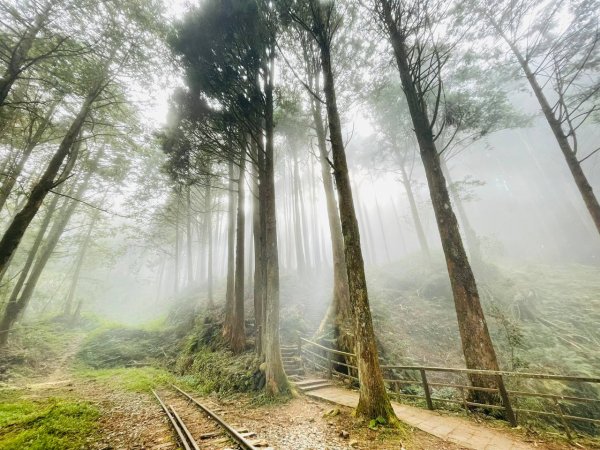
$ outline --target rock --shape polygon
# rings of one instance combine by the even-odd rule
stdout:
[[[334,408],[329,410],[323,414],[323,417],[334,417],[340,414],[340,409],[338,408]]]
[[[341,430],[339,434],[339,436],[345,439],[348,439],[350,435],[349,432],[345,431],[346,430]]]
[[[349,446],[352,447],[358,447],[358,441],[356,440],[352,440],[349,442]]]

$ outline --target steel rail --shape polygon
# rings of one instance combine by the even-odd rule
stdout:
[[[161,407],[169,419],[173,428],[174,428],[181,442],[186,450],[192,450],[186,438],[179,425],[174,418],[170,412],[167,407],[154,390],[151,390],[154,395],[158,401]]]
[[[181,418],[177,413],[171,404],[169,406],[174,417],[181,427],[182,430],[187,437],[194,450],[200,450],[200,449],[193,437],[191,433]]]
[[[235,440],[237,444],[241,446],[243,450],[256,450],[256,448],[246,440],[243,436],[221,419],[221,417],[217,415],[205,406],[192,397],[187,393],[175,385],[170,385],[175,389],[183,395],[201,409],[220,425],[224,428],[231,437]]]

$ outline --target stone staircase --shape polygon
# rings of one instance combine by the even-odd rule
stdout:
[[[298,352],[298,348],[294,346],[282,346],[280,350],[281,352],[282,359],[285,372],[290,378],[295,379],[299,379],[305,372],[302,363],[301,356]]]

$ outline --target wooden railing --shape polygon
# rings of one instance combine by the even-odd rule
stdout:
[[[553,417],[559,420],[570,439],[572,428],[570,422],[588,423],[588,429],[582,431],[595,435],[600,427],[600,378],[533,373],[465,369],[457,368],[395,365],[382,365],[384,380],[391,393],[403,397],[424,400],[427,408],[433,410],[441,403],[458,405],[468,411],[473,407],[502,410],[513,426],[516,426],[520,415],[535,415],[545,417]],[[359,382],[355,354],[336,350],[300,337],[298,345],[304,364],[326,373],[331,378],[337,376]],[[562,384],[575,383],[580,387],[584,385],[592,386],[590,398],[529,390],[523,390],[523,384],[535,385],[541,381],[554,382]],[[485,375],[497,380],[503,380],[508,387],[503,393],[497,388],[484,388],[470,385],[465,377],[470,374]],[[502,404],[486,404],[469,401],[469,391],[491,392],[499,395]],[[589,417],[568,412],[574,404],[585,404],[591,406],[592,411]],[[520,407],[523,399],[541,399],[540,407],[553,409],[534,409]],[[402,387],[419,385],[424,393],[407,393]],[[450,389],[454,392],[453,398],[436,396],[444,388]]]

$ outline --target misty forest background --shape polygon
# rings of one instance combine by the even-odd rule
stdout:
[[[595,194],[600,188],[600,59],[598,0],[465,0],[271,1],[205,0],[196,6],[149,0],[7,0],[0,5],[0,340],[5,361],[0,376],[10,377],[9,367],[31,357],[35,332],[49,325],[90,329],[110,321],[133,327],[153,321],[170,324],[212,320],[225,346],[235,353],[256,354],[266,365],[264,387],[273,394],[287,390],[278,343],[295,344],[298,335],[315,336],[343,350],[368,355],[358,375],[378,373],[377,355],[392,363],[597,376],[600,369],[600,208]],[[361,407],[370,417],[387,414],[375,375],[371,391],[361,391]]]

